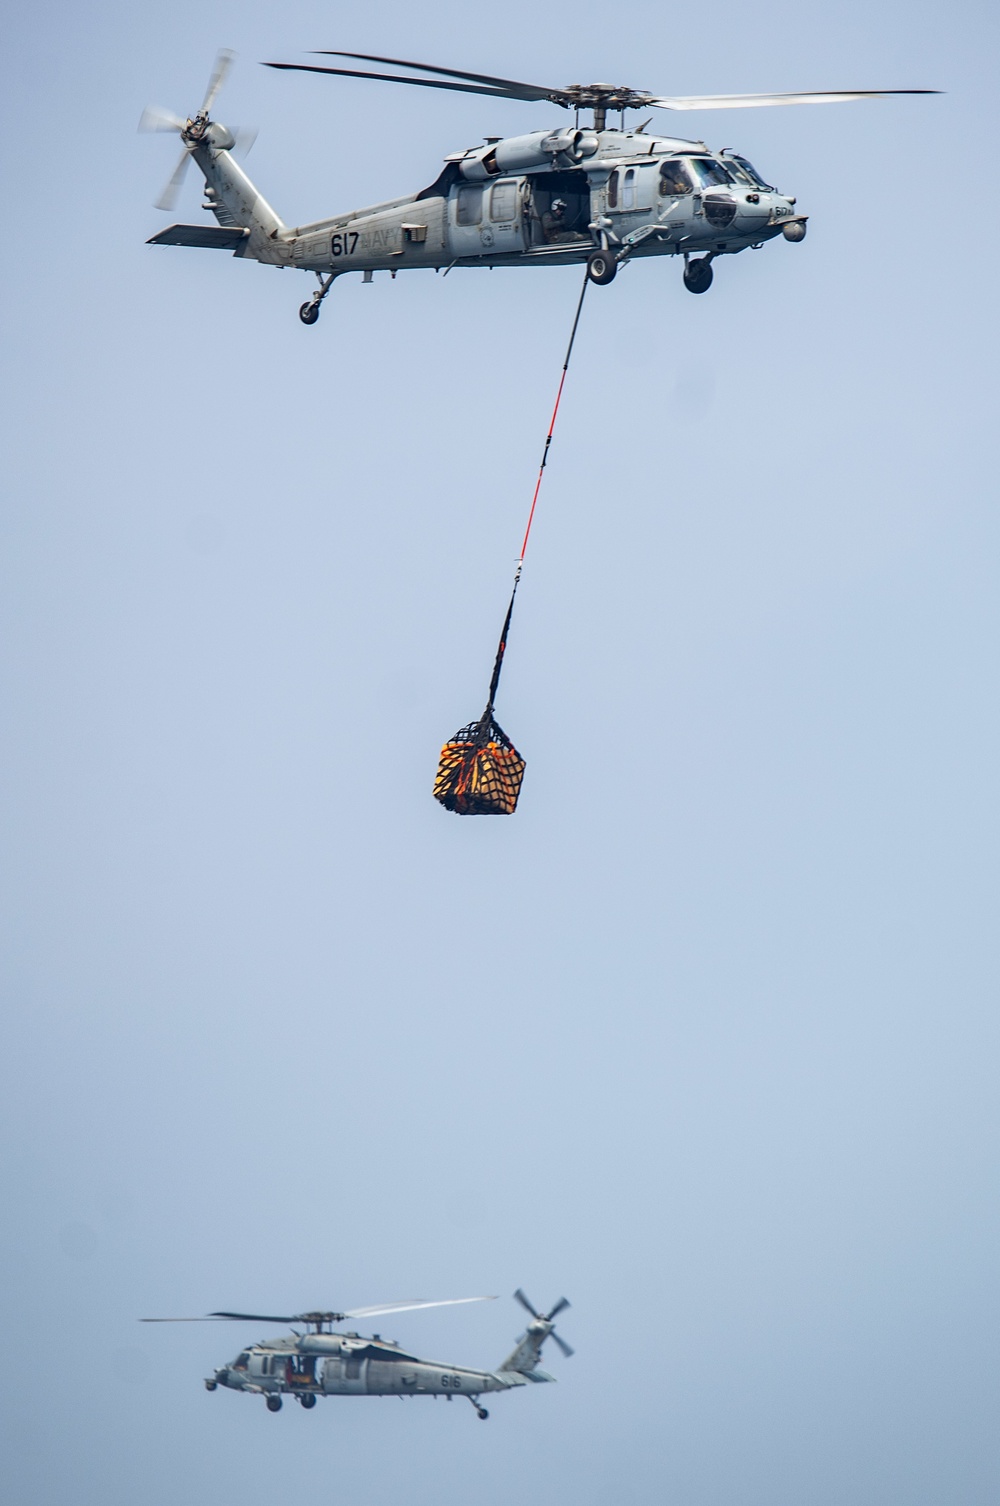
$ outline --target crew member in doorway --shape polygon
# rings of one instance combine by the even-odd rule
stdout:
[[[561,198],[556,198],[542,216],[542,227],[544,237],[547,243],[557,242],[565,238],[566,232],[566,224],[565,219],[567,207],[566,201]]]

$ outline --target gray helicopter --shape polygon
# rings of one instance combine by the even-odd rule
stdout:
[[[467,1397],[482,1421],[489,1415],[479,1396],[556,1379],[538,1367],[544,1342],[550,1337],[568,1358],[575,1351],[554,1331],[554,1318],[571,1304],[562,1297],[546,1315],[538,1312],[520,1288],[513,1294],[532,1319],[513,1350],[495,1371],[483,1371],[421,1359],[375,1333],[368,1339],[355,1332],[335,1333],[332,1326],[349,1320],[423,1308],[455,1305],[496,1299],[484,1297],[430,1301],[418,1300],[359,1308],[342,1312],[314,1311],[288,1317],[219,1311],[204,1318],[141,1319],[145,1322],[233,1321],[305,1325],[306,1331],[256,1343],[242,1350],[232,1362],[219,1368],[203,1383],[210,1392],[222,1387],[264,1396],[268,1411],[279,1412],[285,1395],[294,1396],[303,1408],[312,1409],[320,1396],[422,1396]]]
[[[303,324],[314,324],[336,277],[355,270],[369,283],[375,271],[464,267],[538,266],[584,263],[593,282],[607,285],[627,261],[650,256],[683,256],[683,283],[694,294],[706,293],[713,280],[713,261],[779,237],[799,243],[806,235],[807,216],[796,211],[796,199],[770,186],[745,157],[731,150],[712,151],[701,141],[645,134],[652,117],[634,130],[625,129],[625,112],[652,108],[676,111],[838,102],[897,94],[936,93],[922,89],[670,97],[603,83],[552,88],[397,59],[333,51],[315,55],[361,60],[438,75],[428,78],[302,63],[268,63],[271,68],[370,79],[554,105],[575,112],[574,126],[548,127],[510,138],[485,137],[485,144],[451,154],[434,182],[419,192],[301,226],[286,226],[231,156],[238,137],[209,115],[233,55],[221,52],[199,112],[186,120],[153,106],[144,111],[139,129],[177,132],[182,140],[183,155],[156,207],[169,210],[192,157],[206,180],[204,208],[214,215],[217,225],[174,225],[152,237],[148,244],[217,248],[270,265],[314,272],[319,287],[298,312]],[[607,117],[619,111],[621,129],[608,128]],[[581,125],[581,111],[593,111],[592,123]]]

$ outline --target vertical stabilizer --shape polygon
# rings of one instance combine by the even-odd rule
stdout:
[[[254,244],[271,240],[285,228],[282,221],[234,159],[228,149],[216,147],[209,142],[198,146],[192,154],[205,179],[207,199],[220,224],[245,228],[250,231],[250,255],[258,249]]]

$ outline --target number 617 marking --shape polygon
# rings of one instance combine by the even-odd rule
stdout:
[[[331,247],[332,256],[349,255],[355,251],[360,235],[355,231],[332,234]]]

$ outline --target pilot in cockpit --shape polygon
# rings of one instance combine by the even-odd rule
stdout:
[[[680,161],[665,161],[660,170],[659,193],[663,196],[684,194],[691,191],[692,185],[687,170]]]

